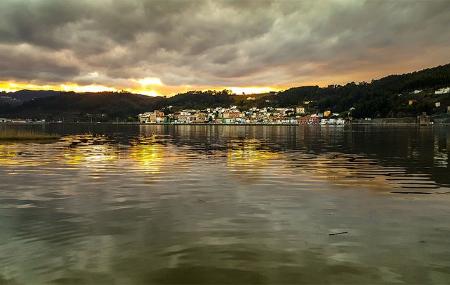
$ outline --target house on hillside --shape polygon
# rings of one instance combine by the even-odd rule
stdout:
[[[295,113],[298,114],[302,115],[306,113],[306,111],[305,107],[301,106],[298,106],[297,108],[296,106]]]
[[[241,120],[244,116],[243,113],[238,109],[236,107],[232,106],[230,109],[226,109],[221,115],[222,121],[223,123],[228,124],[240,123],[243,121]]]
[[[175,115],[175,122],[177,123],[184,124],[188,124],[192,123],[196,121],[196,116],[197,110],[183,110],[181,111]]]
[[[143,124],[150,123],[164,123],[165,121],[165,116],[163,112],[158,110],[156,110],[152,112],[148,112],[141,114],[138,115],[139,119],[139,122]]]
[[[308,116],[310,115],[306,116],[305,116],[298,118],[298,124],[303,125],[315,125],[320,124],[321,119],[318,116],[314,115]]]
[[[450,87],[445,87],[447,88],[442,88],[435,91],[434,93],[437,95],[446,94],[446,93],[450,93]]]
[[[208,113],[204,112],[197,112],[194,117],[194,119],[193,123],[207,123],[208,121]]]

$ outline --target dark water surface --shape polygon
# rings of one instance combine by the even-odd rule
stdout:
[[[33,127],[37,130],[64,135],[60,140],[41,142],[0,142],[0,284],[222,284],[350,284],[450,284],[450,128],[305,127],[279,126],[180,126],[52,125]]]

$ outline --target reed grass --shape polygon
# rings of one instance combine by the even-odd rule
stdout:
[[[0,140],[48,140],[59,139],[60,137],[59,135],[55,134],[50,134],[39,132],[27,130],[10,130],[6,129],[8,130],[0,130]]]

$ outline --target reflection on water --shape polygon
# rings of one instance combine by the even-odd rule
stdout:
[[[450,146],[450,130],[445,128],[373,128],[357,127],[335,128],[275,126],[166,126],[50,125],[44,130],[63,135],[60,140],[49,143],[27,142],[0,142],[0,284],[175,284],[186,283],[274,284],[283,283],[342,284],[355,283],[446,284],[450,278],[450,181],[448,165]]]
[[[110,145],[104,144],[94,144],[86,143],[82,145],[73,144],[78,141],[71,138],[64,138],[69,140],[71,144],[67,147],[65,145],[61,147],[62,149],[64,159],[62,161],[67,164],[72,165],[81,165],[88,168],[99,169],[103,165],[107,165],[118,159],[118,154],[114,147]]]
[[[140,137],[135,141],[132,142],[132,145],[129,150],[129,156],[132,160],[136,162],[139,167],[144,171],[150,173],[157,174],[161,172],[164,165],[168,165],[171,160],[167,147],[161,143],[156,136],[152,136],[148,137]]]
[[[243,139],[239,140],[232,140],[228,143],[227,150],[227,167],[229,172],[237,175],[232,179],[239,179],[253,183],[258,179],[267,178],[270,171],[271,162],[277,158],[277,153],[266,149],[262,149],[262,142],[256,139]]]

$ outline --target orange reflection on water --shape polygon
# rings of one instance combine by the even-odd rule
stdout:
[[[144,139],[146,140],[137,143],[130,147],[129,154],[129,158],[136,162],[139,168],[146,172],[155,174],[160,173],[162,168],[167,160],[170,160],[170,156],[168,156],[167,150],[165,146],[157,143],[155,137],[152,137]]]
[[[396,187],[401,187],[396,181],[389,180],[389,176],[386,175],[387,169],[378,165],[371,159],[361,156],[352,156],[341,153],[330,153],[326,154],[319,154],[312,157],[308,155],[298,155],[295,160],[286,165],[291,169],[291,174],[295,175],[298,177],[302,176],[303,181],[315,182],[321,182],[325,181],[331,185],[346,188],[353,188],[357,187],[369,189],[374,189],[386,191]],[[393,168],[389,170],[398,175],[405,171],[399,168]]]
[[[119,159],[118,151],[111,145],[107,143],[105,137],[96,137],[89,135],[85,135],[81,136],[75,136],[65,137],[64,140],[66,145],[62,148],[62,154],[64,163],[69,165],[80,166],[92,169],[99,169],[114,162]]]
[[[10,144],[0,144],[0,165],[8,165],[12,166],[16,165],[25,166],[39,166],[45,164],[46,162],[40,159],[36,159],[32,152],[36,147],[34,144],[17,144],[14,143]]]
[[[65,163],[71,165],[81,165],[88,168],[95,168],[99,166],[103,166],[114,161],[118,159],[118,155],[111,146],[103,145],[98,145],[94,146],[93,145],[72,149],[67,149],[64,153]]]
[[[270,165],[270,161],[277,158],[279,154],[261,148],[262,146],[260,141],[255,139],[247,139],[243,140],[237,140],[230,143],[227,154],[227,166],[231,171],[248,176],[245,178],[256,178],[259,176],[264,174],[264,170]]]
[[[13,165],[18,163],[20,161],[16,159],[17,157],[17,152],[14,147],[14,145],[4,145],[0,144],[0,164],[5,165]]]

